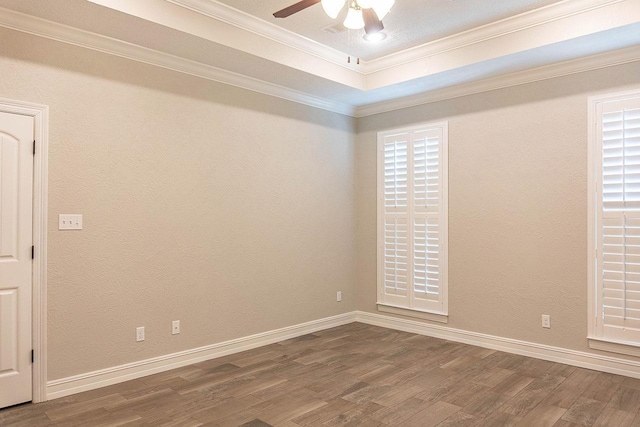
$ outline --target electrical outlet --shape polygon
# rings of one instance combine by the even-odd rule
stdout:
[[[137,327],[136,330],[136,341],[139,342],[144,341],[145,339],[145,327]]]
[[[180,333],[180,321],[178,320],[172,322],[172,334],[175,335]]]
[[[542,327],[545,328],[551,328],[550,317],[550,315],[542,315]]]
[[[335,299],[339,302],[343,301],[342,300],[342,293],[343,292],[339,291],[337,293],[337,299]]]

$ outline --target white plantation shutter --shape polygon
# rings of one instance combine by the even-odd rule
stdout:
[[[384,208],[385,213],[383,234],[384,250],[383,258],[384,284],[384,292],[392,299],[406,299],[408,295],[409,265],[408,180],[409,134],[400,134],[387,141],[384,146],[383,174]]]
[[[387,305],[437,313],[446,314],[446,226],[447,222],[446,123],[416,127],[412,129],[380,133],[378,137],[379,154],[378,183],[379,200],[378,205],[378,302]]]
[[[617,341],[640,343],[640,97],[598,103],[596,110],[596,165],[597,221],[595,238],[597,243],[595,280],[596,284],[596,320],[596,335],[601,338]]]

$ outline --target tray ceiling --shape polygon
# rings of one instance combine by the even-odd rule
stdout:
[[[311,7],[284,19],[275,19],[272,14],[298,0],[218,0],[221,2],[248,14],[269,22],[352,56],[370,60],[440,39],[558,2],[557,0],[397,0],[388,16],[384,18],[385,32],[388,36],[384,41],[376,43],[365,42],[362,38],[363,30],[349,31],[341,25],[346,13],[346,7],[335,21],[327,16],[319,4]]]
[[[317,5],[289,18],[277,20],[270,14],[296,0],[55,0],[0,0],[0,26],[206,78],[337,112],[359,116],[471,93],[633,61],[640,67],[640,0],[398,0],[385,24],[390,35],[381,45],[366,44],[353,34],[350,45],[344,32],[329,34],[322,28],[334,24]],[[347,53],[364,58],[360,64],[346,62]]]

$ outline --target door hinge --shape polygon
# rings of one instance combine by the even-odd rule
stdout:
[[[35,248],[36,247],[32,246],[31,253],[31,259],[33,260],[35,257]]]
[[[33,349],[31,352],[31,362],[34,363],[35,359],[35,353]]]
[[[33,143],[33,154],[35,157],[36,151],[36,140],[34,140]]]

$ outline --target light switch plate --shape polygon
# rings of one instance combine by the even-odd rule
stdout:
[[[59,214],[59,230],[82,230],[82,214]]]

